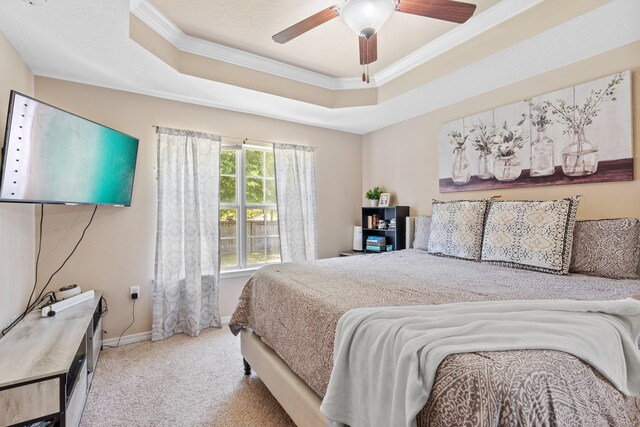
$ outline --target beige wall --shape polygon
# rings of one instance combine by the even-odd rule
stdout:
[[[412,214],[427,214],[431,212],[431,200],[435,198],[443,200],[465,198],[478,199],[500,194],[507,199],[553,199],[577,194],[584,195],[577,215],[582,218],[592,218],[633,216],[640,217],[640,180],[629,182],[556,186],[519,189],[467,192],[440,194],[438,187],[438,128],[443,123],[533,96],[550,92],[628,69],[632,70],[634,142],[634,158],[640,155],[640,43],[635,43],[586,60],[536,77],[397,124],[363,136],[363,190],[378,185],[397,196],[397,204],[412,206]]]
[[[136,304],[136,322],[126,335],[149,331],[151,327],[151,283],[154,265],[156,221],[156,137],[152,124],[262,140],[286,142],[316,146],[319,242],[320,257],[332,257],[351,246],[352,226],[358,222],[361,193],[361,136],[256,116],[46,78],[36,77],[37,98],[139,138],[140,146],[131,208],[100,207],[93,224],[77,252],[52,284],[54,290],[67,283],[77,283],[86,289],[103,289],[109,305],[109,313],[105,320],[106,338],[117,337],[131,320],[131,303],[128,298],[130,285],[141,285],[141,298]],[[46,206],[41,279],[55,269],[68,253],[77,240],[91,213],[93,207]],[[222,282],[220,298],[222,317],[231,314],[246,278],[233,278]]]
[[[34,218],[34,209],[33,205],[8,204],[0,204],[0,328],[4,328],[11,322],[12,316],[20,314],[26,304],[33,283],[35,255]],[[4,139],[4,135],[10,90],[15,90],[28,95],[33,95],[34,87],[34,75],[2,33],[0,33],[0,128],[1,146]]]

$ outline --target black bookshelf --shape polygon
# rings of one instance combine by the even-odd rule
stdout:
[[[366,241],[368,236],[386,236],[387,245],[392,245],[394,250],[406,249],[406,219],[409,215],[409,206],[391,206],[389,207],[362,207],[362,214],[363,238],[363,248],[366,248]],[[368,229],[368,216],[377,215],[382,219],[389,221],[396,218],[396,229],[392,230],[376,229],[378,228]]]

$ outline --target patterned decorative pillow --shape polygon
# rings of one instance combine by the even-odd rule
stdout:
[[[640,255],[640,221],[635,218],[623,218],[619,219],[606,219],[600,220],[578,221],[574,232],[573,249],[570,272],[579,273],[616,279],[638,279],[637,271]]]
[[[431,216],[420,216],[415,218],[415,228],[413,246],[414,249],[428,250],[428,245],[430,232],[431,222]]]
[[[507,266],[557,274],[567,274],[570,264],[576,213],[580,196],[553,201],[492,201],[487,218],[482,248],[482,261]]]
[[[445,202],[433,200],[430,231],[428,241],[428,250],[430,254],[454,257],[479,261],[481,253],[483,226],[488,203],[486,200],[472,201],[457,201]]]

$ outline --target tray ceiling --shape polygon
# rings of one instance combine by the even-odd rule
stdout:
[[[333,77],[359,77],[362,71],[358,61],[358,39],[341,19],[334,19],[283,45],[273,42],[271,36],[293,24],[329,6],[344,2],[333,0],[302,1],[298,0],[259,0],[226,2],[206,0],[192,0],[188,2],[177,0],[151,0],[152,4],[187,35],[255,54]],[[395,12],[380,30],[378,41],[378,59],[371,67],[372,74],[387,67],[460,25],[429,18]],[[502,0],[466,0],[478,5],[475,17]]]
[[[36,76],[56,78],[179,101],[259,115],[306,124],[362,134],[472,98],[619,48],[625,49],[625,55],[637,55],[640,38],[640,2],[636,0],[582,0],[578,2],[534,1],[536,5],[487,32],[486,36],[470,40],[458,49],[415,67],[380,87],[379,102],[374,105],[344,108],[330,108],[285,97],[181,73],[130,38],[130,5],[128,0],[51,0],[45,7],[34,7],[20,0],[0,1],[0,30],[15,48]],[[500,3],[496,8],[507,6],[517,7],[533,0],[508,0]],[[489,17],[489,10],[476,23]],[[576,65],[573,69],[578,77],[580,68]],[[63,108],[72,109],[71,105],[61,104]],[[158,33],[155,38],[164,40]]]

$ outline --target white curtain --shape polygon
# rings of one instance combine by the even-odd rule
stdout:
[[[220,137],[196,132],[158,127],[158,207],[152,337],[154,341],[166,338],[178,332],[197,337],[202,329],[213,326],[221,327],[218,303],[219,273],[219,173]]]
[[[283,262],[302,261],[313,260],[317,258],[317,231],[315,173],[315,149],[311,147],[286,144],[274,144],[275,171],[281,254]]]

